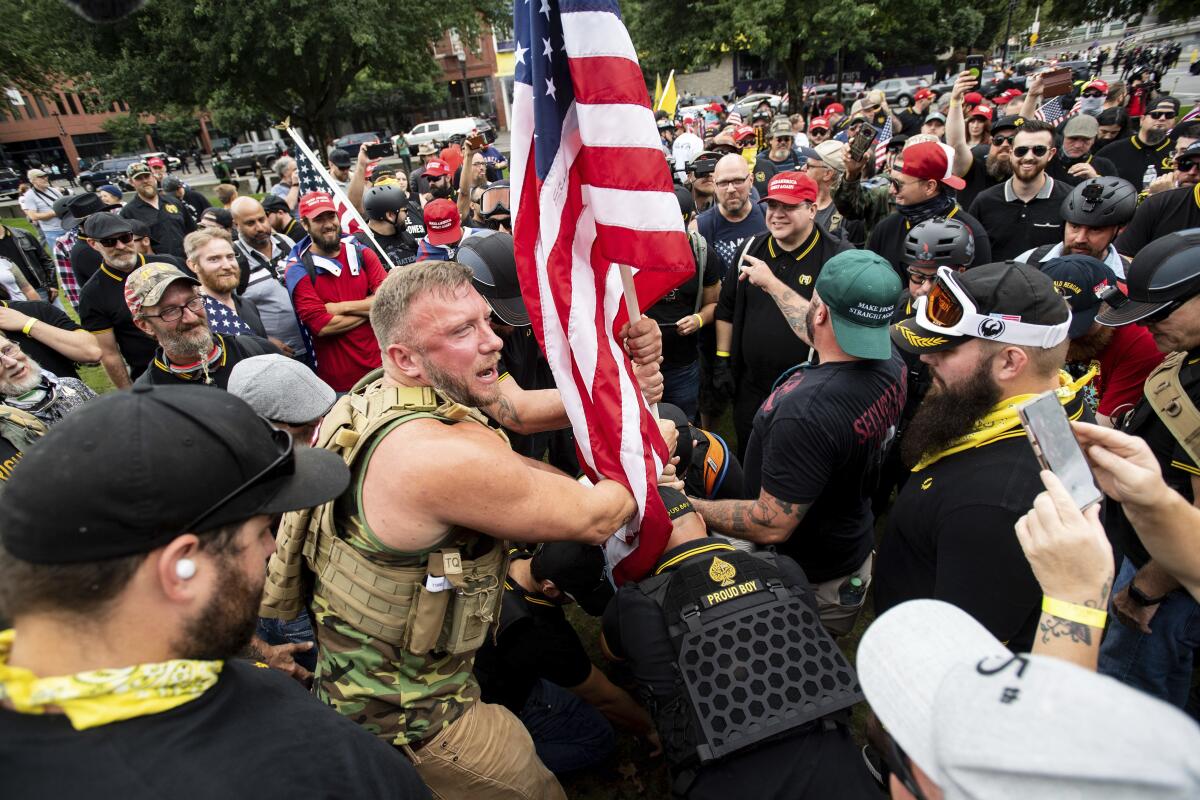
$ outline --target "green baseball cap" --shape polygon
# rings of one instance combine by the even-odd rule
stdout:
[[[849,355],[866,359],[885,359],[891,356],[892,349],[889,328],[902,287],[899,278],[890,263],[874,252],[863,250],[849,250],[835,255],[824,264],[816,282],[815,291],[830,311],[834,333],[839,346]]]

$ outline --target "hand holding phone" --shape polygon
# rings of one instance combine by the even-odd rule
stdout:
[[[855,161],[861,161],[876,137],[876,130],[869,124],[864,122],[850,145],[850,158]]]
[[[1052,472],[1059,478],[1079,509],[1084,509],[1101,501],[1104,496],[1097,487],[1084,454],[1074,435],[1064,409],[1055,392],[1049,391],[1021,406],[1018,411],[1026,433],[1043,468]]]
[[[395,155],[395,150],[391,141],[384,141],[375,143],[367,144],[365,150],[366,156],[370,159],[376,159],[388,157]]]
[[[984,57],[981,55],[967,55],[965,61],[965,69],[971,73],[973,77],[977,80],[981,79]]]

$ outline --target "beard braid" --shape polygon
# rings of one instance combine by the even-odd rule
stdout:
[[[910,467],[916,464],[926,455],[941,452],[954,442],[972,431],[974,427],[1002,398],[1002,391],[990,377],[990,359],[979,364],[973,374],[960,386],[952,389],[935,381],[901,438],[901,456],[904,463]]]

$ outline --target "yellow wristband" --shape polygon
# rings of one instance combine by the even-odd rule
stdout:
[[[697,319],[698,324],[698,328],[702,328],[704,324],[703,318],[700,313],[696,313],[692,315]]]
[[[1107,616],[1107,612],[1103,610],[1084,606],[1044,596],[1042,604],[1043,611],[1057,618],[1101,629],[1105,627]]]
[[[950,107],[957,107],[961,105],[961,101],[952,99],[949,103]]]
[[[717,350],[716,352],[716,356],[726,358],[731,357],[729,352]]]
[[[29,335],[33,327],[38,321],[37,319],[30,317],[23,327],[21,332],[25,335]]]

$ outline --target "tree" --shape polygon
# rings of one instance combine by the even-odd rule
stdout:
[[[1113,20],[1124,20],[1131,24],[1137,24],[1143,16],[1153,10],[1159,22],[1168,22],[1191,18],[1200,13],[1200,7],[1195,0],[1056,0],[1044,10],[1044,17],[1050,21],[1073,25],[1085,22]]]
[[[146,149],[146,136],[149,131],[149,126],[144,123],[134,114],[126,114],[109,118],[102,123],[102,128],[113,137],[115,149],[119,152],[142,151]]]
[[[253,3],[236,3],[225,0],[155,0],[127,19],[107,27],[69,21],[62,37],[79,45],[70,65],[75,74],[88,74],[107,97],[120,98],[138,110],[152,112],[173,104],[187,108],[218,108],[263,114],[276,121],[289,117],[322,142],[327,138],[337,106],[365,70],[395,85],[426,82],[433,62],[429,44],[439,40],[448,28],[457,28],[467,41],[476,41],[482,31],[508,9],[505,0],[410,0],[399,6],[392,0],[345,0],[333,3],[310,0],[259,0]],[[35,0],[43,5],[54,0]]]

